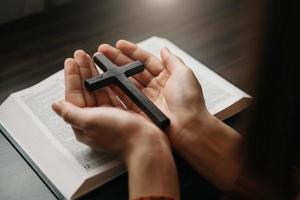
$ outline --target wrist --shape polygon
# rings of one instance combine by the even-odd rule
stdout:
[[[165,134],[163,133],[157,128],[152,129],[146,126],[139,130],[139,136],[131,139],[129,147],[130,151],[127,152],[127,154],[123,159],[128,171],[129,183],[130,199],[137,198],[143,196],[164,196],[171,197],[175,199],[179,199],[179,190],[177,172],[175,164],[168,140]]]
[[[200,174],[208,179],[212,183],[223,190],[227,190],[231,188],[239,174],[241,162],[241,155],[242,137],[233,129],[212,115],[208,114],[195,119],[183,129],[181,134],[185,137],[179,145],[175,148],[177,152],[189,162]]]
[[[188,146],[194,141],[202,138],[210,132],[213,125],[209,125],[214,123],[214,117],[208,112],[201,112],[199,113],[191,113],[187,116],[184,117],[185,121],[185,122],[181,123],[184,124],[174,136],[170,134],[170,140],[174,149],[179,152],[183,149]]]
[[[128,129],[124,129],[128,133],[124,133],[128,135],[125,144],[121,153],[121,157],[126,165],[129,165],[132,160],[135,160],[142,155],[151,153],[151,155],[164,154],[169,151],[170,147],[169,142],[167,138],[163,132],[158,128],[150,123],[145,124],[145,122],[141,125],[133,126],[132,125],[130,130]]]

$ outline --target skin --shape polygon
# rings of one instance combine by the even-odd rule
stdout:
[[[142,111],[116,86],[107,87],[94,92],[88,92],[83,85],[84,80],[98,74],[96,69],[91,60],[90,56],[81,50],[76,51],[73,58],[65,59],[65,101],[55,102],[52,107],[54,111],[72,126],[77,139],[95,149],[101,149],[120,156],[128,169],[129,179],[129,188],[130,200],[143,196],[156,195],[167,196],[176,199],[180,199],[177,172],[171,151],[171,147],[184,158],[203,176],[222,190],[226,191],[232,188],[240,170],[240,148],[242,140],[240,135],[208,112],[204,100],[201,87],[193,73],[184,63],[181,59],[174,55],[166,48],[161,49],[161,60],[128,41],[120,40],[115,47],[105,44],[99,46],[98,51],[106,56],[117,65],[123,65],[139,59],[145,64],[145,71],[130,78],[132,82],[162,110],[171,119],[171,125],[164,133],[152,123]]]

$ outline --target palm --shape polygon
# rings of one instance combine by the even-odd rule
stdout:
[[[196,104],[195,102],[191,103],[187,97],[188,95],[186,89],[192,87],[199,87],[197,81],[189,81],[189,85],[185,86],[182,77],[187,77],[191,79],[195,79],[192,73],[185,75],[181,74],[187,72],[183,71],[177,72],[175,70],[171,73],[172,68],[167,68],[168,63],[163,63],[157,58],[133,44],[126,41],[117,42],[117,49],[107,45],[102,45],[99,47],[99,51],[108,57],[113,62],[118,65],[123,65],[132,62],[135,60],[141,60],[145,65],[145,71],[130,78],[132,82],[164,112],[171,120],[171,127],[168,132],[175,133],[182,128],[185,122],[182,118],[187,112],[187,110],[194,110],[190,107]],[[133,112],[146,117],[142,111],[116,86],[104,88],[92,93],[88,92],[83,86],[82,82],[86,79],[97,75],[98,73],[89,56],[81,50],[74,53],[74,60],[66,60],[65,67],[66,93],[66,100],[80,107],[93,107],[105,105],[123,108],[125,107]],[[197,96],[192,99],[201,102],[202,95]]]

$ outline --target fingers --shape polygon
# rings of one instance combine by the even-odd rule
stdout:
[[[100,134],[101,131],[104,134],[108,134],[109,131],[113,133],[113,129],[117,129],[118,131],[123,130],[118,126],[120,125],[123,127],[128,119],[128,115],[129,116],[133,115],[128,112],[123,111],[120,109],[109,107],[85,108],[81,108],[68,102],[64,101],[59,101],[52,104],[52,108],[56,113],[58,115],[66,122],[71,125],[74,130],[75,134],[82,137],[82,133],[89,137],[94,134]]]
[[[65,88],[65,97],[66,101],[70,102],[80,107],[85,107],[86,105],[84,95],[82,89],[81,77],[80,76],[79,67],[77,63],[74,59],[70,58],[66,59],[64,64]]]
[[[100,89],[94,92],[87,91],[84,85],[84,80],[93,76],[97,76],[98,72],[91,60],[90,56],[85,53],[85,52],[81,50],[77,50],[74,54],[74,59],[70,58],[66,59],[65,64],[65,97],[66,101],[70,102],[80,107],[92,107],[96,105],[110,105],[115,106],[115,105],[119,106],[121,103],[116,101],[116,98],[112,98],[113,96],[111,93],[107,92],[108,88]]]
[[[139,60],[145,64],[145,66],[150,73],[151,73],[153,77],[156,77],[164,68],[164,67],[159,59],[154,56],[150,53],[146,51],[139,47],[135,44],[125,40],[119,40],[116,45],[116,47],[122,51],[122,53],[134,60]]]
[[[81,129],[81,128],[86,126],[86,122],[88,119],[87,115],[84,109],[76,106],[71,103],[63,101],[59,101],[52,104],[52,108],[56,113],[57,114],[73,127],[74,127],[77,129]]]
[[[163,48],[161,51],[161,58],[163,62],[167,68],[170,73],[173,73],[178,70],[189,69],[189,68],[185,66],[184,62],[178,57],[171,53],[168,48]]]
[[[52,109],[65,121],[69,124],[70,124],[72,128],[76,138],[79,142],[89,145],[91,143],[90,141],[90,137],[86,134],[82,128],[86,126],[88,118],[85,110],[82,108],[77,107],[70,103],[62,101],[60,101],[52,104]]]
[[[111,95],[112,93],[110,89],[105,87],[106,88],[103,88],[99,89],[94,92],[95,94],[97,105],[111,105],[116,106],[118,105],[113,103],[115,102],[111,100]],[[90,68],[92,76],[93,77],[98,76],[99,74],[98,70],[97,70],[95,65],[90,56],[88,55],[90,63]],[[120,103],[119,101],[118,106]]]
[[[97,107],[97,109],[93,108],[81,108],[68,102],[64,101],[60,101],[52,103],[52,109],[66,122],[72,126],[75,130],[86,131],[90,129],[91,127],[95,128],[94,125],[97,125],[110,128],[116,125],[115,122],[121,123],[127,120],[126,117],[128,113],[119,109],[111,107]],[[112,109],[116,113],[112,114]]]
[[[81,82],[82,86],[83,94],[85,101],[87,107],[94,107],[96,104],[95,94],[93,92],[89,92],[84,86],[84,81],[87,79],[92,77],[92,74],[90,66],[90,57],[82,50],[78,50],[74,52],[74,59],[77,63],[79,67],[79,73],[81,78]]]
[[[124,65],[134,61],[131,60],[131,59],[126,56],[119,50],[111,46],[106,44],[103,44],[99,46],[98,51],[99,51],[106,56],[114,63],[117,65]],[[113,85],[109,87],[117,94],[117,95],[120,99],[125,105],[127,109],[133,110],[136,107],[132,101],[118,86]],[[143,78],[142,76],[134,76],[135,78],[130,77],[130,79],[135,85],[135,86],[141,90],[145,87],[142,84],[148,84],[148,80],[147,83],[144,81],[151,78],[147,77]]]
[[[102,149],[109,152],[120,153],[120,149],[125,147],[126,141],[129,135],[132,134],[132,130],[139,130],[138,127],[143,126],[142,119],[131,113],[120,109],[109,107],[85,108],[81,108],[74,105],[68,102],[61,101],[53,103],[52,108],[64,121],[71,125],[74,131],[76,137],[80,142],[84,143],[93,148],[98,149]]]
[[[119,50],[107,44],[102,44],[98,47],[98,51],[105,55],[107,57],[114,63],[117,65],[123,65],[127,64],[131,62],[133,62],[134,61],[125,55]]]
[[[114,63],[117,65],[121,66],[133,62],[133,60],[125,55],[119,50],[107,44],[103,44],[99,46],[98,51],[105,55],[106,56]],[[141,89],[144,87],[148,87],[147,86],[153,77],[151,73],[146,69],[141,73],[137,74],[132,77],[134,78],[133,80],[131,79],[136,86]]]

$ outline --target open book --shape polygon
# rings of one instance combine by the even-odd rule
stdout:
[[[64,98],[64,84],[63,69],[39,83],[29,88],[12,94],[4,101],[0,107],[0,129],[4,134],[25,158],[44,181],[60,199],[76,199],[124,172],[126,172],[121,162],[116,157],[100,152],[95,152],[85,145],[77,142],[70,126],[68,125],[51,110],[51,103]],[[223,120],[245,108],[249,103],[251,97],[221,77],[177,47],[168,40],[156,37],[152,37],[138,44],[141,47],[159,57],[160,49],[165,46],[169,48],[172,52],[181,57],[187,65],[191,67],[202,86],[206,104],[210,112]]]

